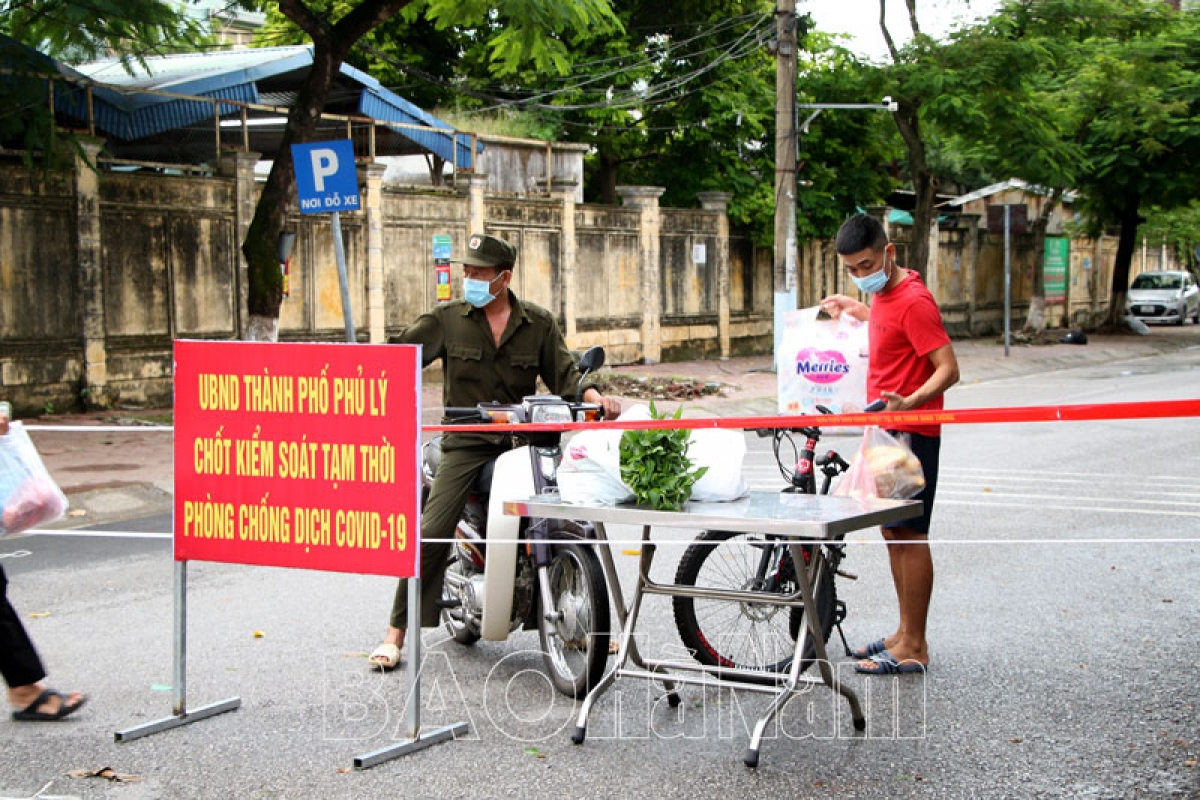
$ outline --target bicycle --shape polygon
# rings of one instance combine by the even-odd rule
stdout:
[[[673,600],[674,619],[681,639],[699,664],[764,672],[763,678],[746,678],[754,683],[775,684],[791,667],[805,610],[802,601],[787,605],[702,599],[677,595]],[[787,537],[729,531],[703,531],[685,551],[675,574],[675,584],[713,588],[758,591],[771,594],[795,594],[799,588]],[[823,474],[819,494],[828,494],[833,480],[850,467],[834,449],[816,456],[821,434],[819,427],[751,429],[760,437],[773,437],[772,449],[782,476],[788,484],[783,493],[818,494],[816,468]],[[833,543],[803,545],[805,568],[812,570],[817,546],[825,548],[824,559],[816,559],[816,574],[810,576],[824,643],[836,626],[848,657],[852,653],[840,628],[846,614],[846,604],[837,597],[835,575],[854,580],[855,576],[839,569],[845,555],[843,544]],[[803,651],[801,673],[813,663],[817,649],[810,638]],[[878,400],[867,407],[868,412],[881,410],[887,403]],[[797,448],[793,435],[804,436],[804,447]],[[785,460],[783,453],[789,445],[794,459]],[[818,406],[820,413],[832,413]]]

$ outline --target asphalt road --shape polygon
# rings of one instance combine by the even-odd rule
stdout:
[[[823,691],[793,701],[769,736],[757,771],[741,765],[749,728],[767,700],[759,695],[684,688],[681,708],[670,710],[649,683],[623,681],[596,704],[585,745],[571,745],[575,705],[551,691],[541,674],[535,634],[463,648],[427,630],[422,712],[426,727],[467,721],[468,736],[362,772],[350,769],[354,757],[404,737],[404,670],[383,676],[367,670],[364,657],[381,635],[394,582],[384,578],[199,563],[189,565],[188,706],[241,696],[240,710],[130,743],[114,744],[112,732],[170,714],[172,580],[170,541],[120,525],[125,534],[34,536],[0,543],[11,595],[46,659],[55,685],[87,691],[91,704],[71,721],[37,726],[1,721],[0,796],[161,797],[597,797],[824,796],[881,797],[1194,797],[1200,795],[1200,725],[1195,707],[1200,677],[1193,663],[1200,641],[1200,536],[1200,432],[1193,418],[1156,420],[960,426],[946,431],[933,537],[937,577],[930,622],[932,667],[925,677],[847,679],[868,703],[868,731],[856,736],[844,708]],[[1148,358],[959,386],[948,397],[954,407],[1150,401],[1200,397],[1200,351],[1192,349]],[[851,610],[844,629],[852,645],[875,639],[894,626],[894,597],[877,531],[851,535],[846,568],[860,577],[839,589]],[[642,611],[644,651],[679,649],[668,604],[653,597]],[[752,439],[745,474],[757,489],[779,486],[764,441]],[[664,536],[655,574],[670,574],[691,532]],[[66,776],[68,770],[106,767],[138,777],[132,784]],[[629,544],[615,556],[627,588],[635,572]]]

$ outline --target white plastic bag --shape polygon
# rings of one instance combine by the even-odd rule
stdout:
[[[46,470],[22,423],[12,422],[6,435],[0,435],[0,538],[55,521],[65,514],[68,504],[67,499]]]
[[[746,448],[744,434],[740,431],[724,429],[696,429],[691,432],[688,455],[693,467],[707,467],[707,472],[693,485],[690,499],[699,502],[727,502],[736,500],[748,494],[749,489],[742,472]]]
[[[841,314],[837,320],[818,320],[818,306],[785,312],[783,316],[783,332],[776,358],[779,414],[819,414],[814,407],[819,404],[828,408],[834,413],[860,413],[866,405],[866,380],[869,357],[867,323],[854,319],[848,314]]]
[[[560,496],[564,502],[586,504],[611,505],[632,501],[635,493],[620,479],[620,443],[623,430],[617,429],[580,431],[564,445],[562,460],[558,468],[557,477]],[[621,414],[618,420],[647,420],[652,418],[646,405],[635,405]]]

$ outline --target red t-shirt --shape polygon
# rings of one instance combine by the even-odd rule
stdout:
[[[897,286],[873,297],[870,305],[869,328],[869,364],[867,380],[868,401],[874,401],[885,391],[908,395],[920,387],[936,370],[927,355],[950,342],[935,300],[916,271],[905,269],[905,275]],[[930,436],[940,436],[940,424],[905,423],[894,425],[892,429],[908,431]],[[931,411],[944,408],[943,395],[939,395],[918,408]]]

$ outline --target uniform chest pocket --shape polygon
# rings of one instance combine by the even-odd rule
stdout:
[[[482,359],[482,348],[478,346],[474,346],[460,343],[451,343],[447,345],[447,352],[450,358],[456,360],[477,362]]]
[[[535,370],[539,367],[539,360],[537,352],[525,351],[512,351],[509,356],[509,361],[513,368]]]

